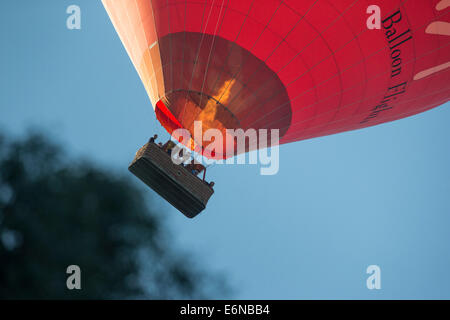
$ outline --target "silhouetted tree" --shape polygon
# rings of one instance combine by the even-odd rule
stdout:
[[[0,299],[45,299],[50,298],[57,299],[160,298],[207,298],[210,293],[217,293],[224,288],[220,279],[198,268],[186,253],[179,252],[170,240],[160,214],[151,209],[138,187],[125,178],[85,162],[77,162],[68,158],[60,148],[41,135],[34,133],[21,140],[11,141],[0,135]],[[81,269],[81,290],[68,290],[66,286],[66,268],[70,265],[78,265]]]

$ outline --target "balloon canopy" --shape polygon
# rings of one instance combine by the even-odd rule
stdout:
[[[104,6],[148,93],[158,120],[169,133],[178,128],[186,128],[193,134],[194,121],[201,120],[203,129],[214,128],[221,130],[238,128],[247,129],[279,129],[280,144],[362,128],[410,116],[441,105],[450,99],[450,0],[392,0],[378,1],[377,7],[366,1],[350,0],[201,0],[194,1],[168,0],[103,0]]]

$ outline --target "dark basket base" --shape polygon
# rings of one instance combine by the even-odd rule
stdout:
[[[214,191],[206,182],[195,176],[182,166],[174,164],[169,155],[156,144],[149,142],[138,151],[135,158],[129,167],[130,171],[141,180],[186,216],[190,218],[194,217],[204,210],[209,199],[212,195]]]

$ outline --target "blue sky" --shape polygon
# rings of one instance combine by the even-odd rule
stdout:
[[[208,173],[209,179],[216,181],[215,192],[206,211],[193,220],[189,220],[148,190],[148,195],[167,212],[168,222],[180,247],[190,250],[205,267],[225,274],[234,288],[234,298],[255,299],[381,299],[450,298],[450,142],[450,103],[422,114],[372,128],[284,145],[280,149],[280,172],[273,176],[261,176],[256,165],[214,166]],[[147,95],[100,2],[83,0],[46,0],[34,1],[3,1],[0,7],[0,30],[2,45],[0,64],[0,127],[10,134],[21,134],[30,126],[40,127],[66,146],[71,154],[91,158],[126,175],[128,165],[137,149],[155,132],[166,138],[156,120]],[[82,12],[82,30],[66,29],[66,8],[71,4],[80,5]],[[365,269],[372,264],[381,266],[382,290],[367,290]]]

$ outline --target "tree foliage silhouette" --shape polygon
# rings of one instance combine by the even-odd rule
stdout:
[[[162,216],[149,205],[140,189],[126,178],[99,168],[87,162],[69,160],[61,148],[50,142],[42,135],[33,133],[21,140],[12,141],[0,135],[0,299],[49,298],[64,299],[81,298],[85,299],[132,298],[207,298],[209,294],[222,292],[224,288],[221,278],[206,272],[197,266],[187,254],[176,249],[167,232]],[[68,290],[66,286],[66,268],[70,265],[78,265],[81,269],[81,290]]]

